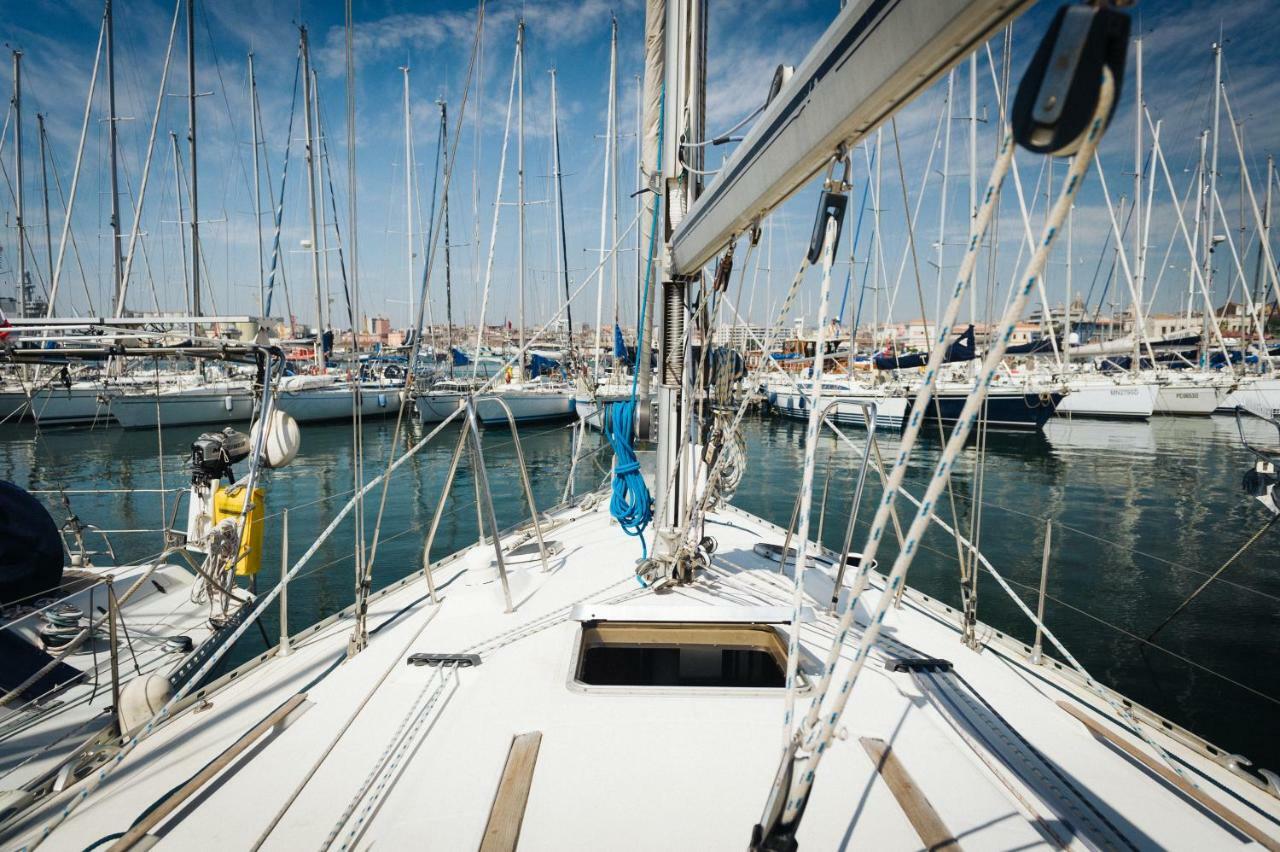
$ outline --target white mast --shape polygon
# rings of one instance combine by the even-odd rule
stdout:
[[[939,205],[939,220],[936,253],[935,318],[941,318],[941,295],[943,288],[943,269],[946,220],[952,120],[955,70],[948,71],[947,83],[946,110],[941,185],[941,195]],[[925,327],[926,338],[932,339],[937,335],[930,335],[926,320]],[[937,334],[945,331],[938,326]]]
[[[609,120],[610,126],[608,142],[611,160],[609,170],[611,185],[612,207],[612,216],[610,240],[611,252],[611,272],[613,295],[613,321],[616,325],[619,320],[619,276],[618,237],[619,203],[618,180],[618,145],[619,133],[617,111],[617,21],[615,16],[611,22],[611,50],[609,106]],[[610,341],[613,340],[611,329]]]
[[[259,135],[258,114],[258,98],[254,68],[254,55],[251,50],[248,54],[248,70],[250,89],[250,102],[253,156],[253,166],[252,170],[254,186],[255,230],[257,242],[257,255],[259,274],[259,315],[265,314],[265,275],[263,238],[261,226],[261,212],[259,166],[259,148],[261,143]]]
[[[573,350],[573,326],[570,284],[567,266],[567,250],[562,183],[561,159],[558,126],[558,106],[556,69],[550,69],[553,171],[553,189],[556,210],[554,216],[556,272],[556,278],[563,281],[566,303],[565,307],[567,328],[566,344],[569,350]]]
[[[200,261],[201,255],[199,239],[197,135],[197,99],[195,72],[195,18],[194,14],[195,0],[187,0],[187,37],[188,103],[189,124],[188,135],[190,166],[189,184],[190,206],[190,223],[192,247],[192,302],[195,315],[201,314],[200,282]],[[112,130],[114,138],[114,98],[112,98]],[[116,195],[113,189],[113,204]],[[108,30],[108,43],[111,35]],[[117,244],[119,238],[117,225]],[[108,57],[112,53],[108,48]],[[109,80],[109,88],[113,87]]]
[[[615,17],[611,22],[611,50],[608,104],[602,176],[602,196],[600,222],[600,255],[601,263],[606,261],[605,253],[611,244],[608,240],[608,229],[610,202],[611,170],[615,163],[612,147],[614,135],[614,122],[616,71],[617,23]],[[604,274],[597,277],[597,304],[593,353],[593,378],[598,382],[600,374],[601,326],[603,319]],[[616,315],[616,261],[614,275],[615,317]]]
[[[1213,297],[1212,285],[1213,281],[1212,256],[1215,242],[1214,237],[1213,212],[1218,170],[1219,135],[1221,94],[1221,44],[1216,42],[1213,46],[1214,64],[1214,103],[1212,123],[1212,138],[1206,203],[1204,208],[1206,212],[1206,228],[1204,234],[1204,276],[1205,286],[1209,299]],[[1211,303],[1209,309],[1214,309]]]
[[[15,121],[16,221],[17,228],[18,258],[17,299],[19,317],[26,317],[27,311],[26,297],[27,281],[24,195],[23,190],[24,182],[21,107],[21,66],[22,50],[14,50],[12,54],[13,64],[13,92],[12,99]]]
[[[41,181],[42,189],[47,268],[51,276],[53,269],[53,249],[49,203],[49,192],[47,168],[47,138],[44,121],[45,115],[37,112],[38,134],[41,168]],[[1268,221],[1269,213],[1270,188],[1268,184]],[[52,293],[48,307],[52,309]]]
[[[413,189],[410,95],[410,69],[407,64],[399,69],[403,72],[404,150],[404,163],[406,202],[406,240],[408,312],[409,325],[413,326],[416,321],[414,293],[413,244]],[[418,334],[421,329],[413,329],[413,334]]]
[[[305,150],[308,174],[308,189],[310,230],[311,234],[310,245],[311,264],[317,312],[317,321],[314,358],[317,369],[323,369],[324,359],[322,344],[324,329],[324,303],[321,283],[318,250],[319,237],[317,220],[315,142],[313,135],[313,110],[312,105],[313,83],[310,66],[308,31],[305,25],[301,29],[301,42],[303,58],[304,96]]]
[[[181,173],[180,150],[176,133],[170,130],[175,192],[175,198],[181,255],[181,270],[185,298],[188,313],[192,313],[191,299],[192,292],[188,285],[187,271],[188,263],[186,236],[183,230],[183,206],[182,189],[185,182]]]
[[[1140,34],[1134,40],[1136,83],[1135,106],[1134,169],[1133,218],[1134,224],[1133,247],[1134,266],[1133,279],[1135,296],[1134,315],[1132,372],[1137,374],[1141,361],[1141,352],[1139,326],[1145,323],[1143,307],[1144,244],[1142,223],[1143,219],[1143,111],[1144,107],[1143,86],[1142,38]]]
[[[976,50],[970,54],[969,63],[969,178],[968,184],[969,196],[969,217],[971,221],[977,214],[978,177],[977,172],[977,119],[976,115],[977,103],[978,58]],[[970,321],[977,322],[977,286],[969,287]]]
[[[518,110],[517,167],[518,253],[519,321],[520,377],[524,378],[525,312],[525,194],[524,139],[523,58],[525,23],[522,17],[518,24],[516,58],[517,68]]]

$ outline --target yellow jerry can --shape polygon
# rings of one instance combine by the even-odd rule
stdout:
[[[252,576],[258,574],[262,564],[262,551],[265,534],[264,524],[265,508],[265,488],[254,488],[252,502],[245,520],[245,527],[241,537],[239,554],[234,573],[239,576]],[[239,519],[244,507],[245,486],[237,485],[227,489],[218,489],[213,496],[213,522],[215,526],[227,518]]]

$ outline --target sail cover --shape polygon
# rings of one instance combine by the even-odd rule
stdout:
[[[949,363],[969,361],[976,358],[976,350],[974,326],[970,324],[965,331],[961,334],[948,346],[944,356],[944,363]],[[891,354],[882,353],[875,356],[874,361],[877,370],[909,369],[923,367],[928,363],[928,353],[914,353],[895,357]]]
[[[1012,345],[1006,348],[1006,355],[1027,355],[1051,353],[1054,351],[1053,340],[1047,336],[1024,344]]]

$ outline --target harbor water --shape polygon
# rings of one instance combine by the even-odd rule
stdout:
[[[1157,634],[1149,635],[1266,523],[1270,515],[1238,485],[1251,459],[1240,445],[1233,417],[1161,418],[1146,424],[1053,420],[1042,435],[989,435],[979,478],[976,445],[966,452],[952,477],[951,498],[940,501],[939,517],[975,537],[983,554],[1031,608],[1035,609],[1047,522],[1053,523],[1044,621],[1095,678],[1170,719],[1265,768],[1280,769],[1280,649],[1271,639],[1280,623],[1280,524],[1266,532]],[[37,430],[29,425],[5,425],[0,436],[0,475],[38,493],[60,525],[70,514],[106,532],[120,562],[146,559],[163,548],[159,528],[177,513],[184,524],[187,455],[198,428],[129,432],[117,428]],[[352,427],[337,424],[304,427],[302,452],[289,468],[268,474],[267,542],[258,587],[265,590],[280,577],[281,510],[289,508],[290,559],[300,557],[348,500],[353,488]],[[424,542],[459,432],[448,427],[391,477],[373,571],[375,589],[421,569]],[[804,423],[750,418],[743,422],[750,456],[734,504],[784,527],[791,518],[803,457]],[[353,525],[348,517],[288,587],[289,628],[296,631],[350,604],[354,595]],[[811,531],[821,523],[824,544],[840,548],[865,434],[853,431],[851,448],[826,432],[820,439]],[[574,430],[559,424],[525,428],[520,435],[535,499],[543,510],[561,500],[570,466]],[[955,539],[934,526],[909,574],[907,584],[954,607],[961,600]],[[483,454],[501,526],[528,519],[510,432],[486,431]],[[437,559],[477,540],[477,520],[471,464],[465,455],[431,553]],[[993,579],[979,578],[978,619],[986,625],[1030,644],[1035,630]],[[605,483],[612,456],[597,433],[584,437],[574,485],[579,494]],[[368,421],[364,427],[365,477],[383,472],[392,449],[394,421]],[[231,666],[260,652],[280,631],[274,606],[227,660]],[[942,447],[934,435],[919,445],[907,489],[918,495]],[[881,491],[873,470],[859,514],[855,548],[863,541]],[[376,487],[366,501],[366,524],[371,541],[381,493]],[[1259,442],[1274,442],[1277,436],[1255,420],[1246,432]],[[886,570],[897,550],[891,532],[878,558]],[[884,458],[893,458],[897,438],[883,434],[878,442]],[[899,500],[901,526],[909,525],[915,507]],[[415,421],[397,450],[423,436]],[[101,535],[89,532],[88,547],[103,550]]]

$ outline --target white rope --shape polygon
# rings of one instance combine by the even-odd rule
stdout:
[[[1019,318],[1046,265],[1056,236],[1067,216],[1102,134],[1116,91],[1110,72],[1105,70],[1092,124],[1070,165],[1062,192],[1049,212],[1041,240],[1002,319],[1000,329],[984,359],[981,370],[940,458],[869,622],[837,692],[830,712],[822,713],[844,642],[852,625],[858,596],[865,587],[890,508],[904,477],[906,467],[946,344],[946,334],[940,335],[931,352],[928,367],[899,454],[872,527],[854,587],[826,661],[821,681],[802,730],[806,755],[800,758],[784,808],[783,823],[793,822],[807,798],[816,771],[836,729],[865,661],[878,639],[884,619],[897,589],[901,586],[931,520],[933,506],[950,479],[950,473],[977,418]],[[977,248],[993,214],[993,198],[1013,159],[1012,137],[1006,133],[979,215],[975,219],[966,256],[941,329],[951,327],[976,262]]]
[[[807,560],[812,495],[817,443],[822,417],[822,382],[825,360],[824,349],[828,299],[831,281],[831,271],[839,225],[836,217],[828,217],[825,228],[822,261],[822,279],[818,308],[818,327],[815,339],[815,356],[812,372],[810,407],[805,440],[806,453],[800,488],[799,521],[797,551],[794,567],[793,615],[789,632],[784,719],[783,747],[792,740],[802,611],[804,599],[803,579]],[[781,554],[781,564],[785,565],[787,553]]]

